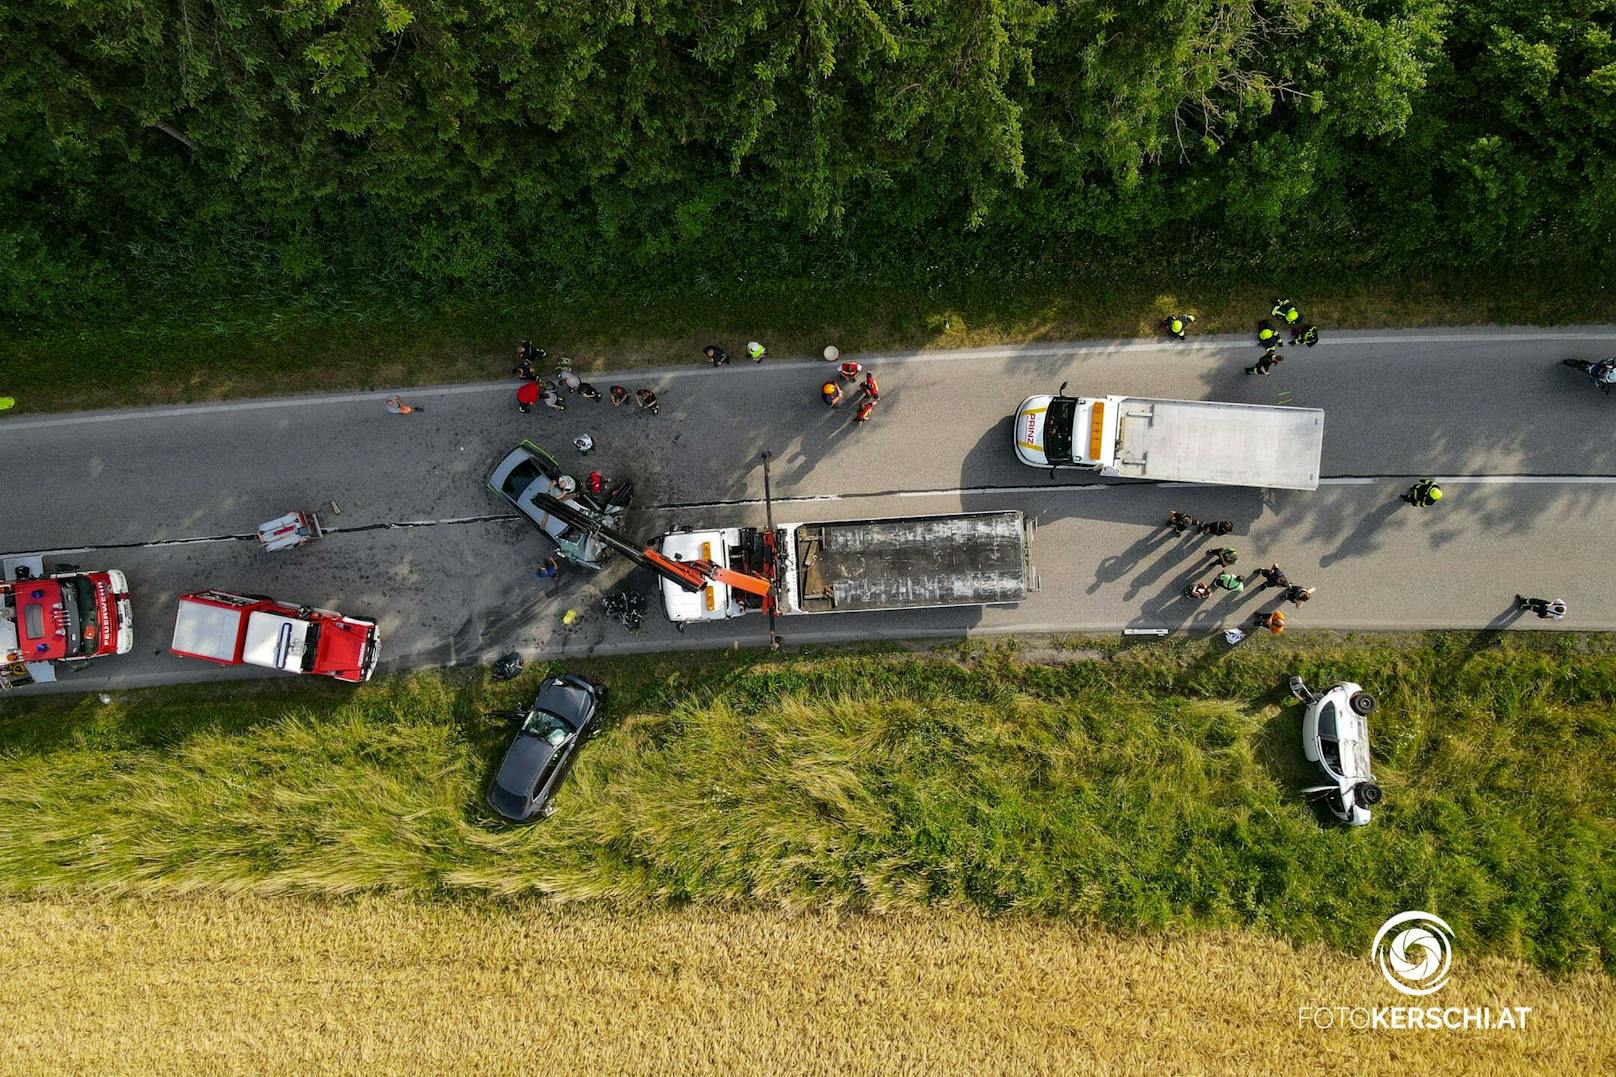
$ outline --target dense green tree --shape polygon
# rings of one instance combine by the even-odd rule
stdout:
[[[1602,257],[1616,217],[1616,170],[1610,147],[1616,110],[1616,0],[804,0],[289,0],[274,8],[226,0],[67,0],[53,5],[0,0],[0,306],[18,317],[65,315],[116,295],[162,287],[216,294],[369,280],[456,290],[679,273],[804,275],[830,257],[841,272],[868,273],[994,258],[1002,267],[1101,240],[1120,251],[1186,234],[1283,261],[1306,235],[1311,256],[1467,265],[1502,255]]]

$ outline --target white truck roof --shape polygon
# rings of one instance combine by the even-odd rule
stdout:
[[[301,659],[306,647],[311,626],[308,622],[278,614],[260,611],[250,615],[243,649],[243,663],[296,672],[301,671]]]
[[[665,612],[670,621],[677,624],[695,621],[719,621],[738,614],[742,611],[730,609],[730,587],[710,579],[700,592],[690,592],[664,577],[660,583]],[[688,561],[708,559],[721,567],[729,567],[728,547],[736,534],[736,529],[669,533],[662,539],[660,550],[663,555],[675,560]]]
[[[1113,467],[1118,476],[1136,478],[1306,490],[1318,487],[1324,413],[1320,410],[1208,401],[1179,401],[1121,397],[1105,400],[1116,412],[1116,452]]]
[[[227,608],[189,600],[181,597],[172,642],[172,650],[226,662],[233,662],[238,631],[243,613],[240,608]]]

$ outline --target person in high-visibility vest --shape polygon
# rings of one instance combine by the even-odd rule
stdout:
[[[1412,485],[1408,492],[1403,495],[1401,499],[1419,507],[1428,507],[1443,498],[1442,490],[1434,480],[1427,478]]]
[[[1296,324],[1300,316],[1299,310],[1294,302],[1288,299],[1276,299],[1270,313],[1273,318],[1281,318],[1289,325]]]
[[[765,345],[761,342],[753,340],[748,342],[747,347],[747,356],[755,363],[760,363],[764,358],[766,354],[766,350]]]
[[[1291,344],[1300,344],[1311,347],[1317,344],[1319,337],[1319,333],[1317,327],[1311,323],[1301,325],[1292,325],[1291,330]]]
[[[1259,612],[1254,615],[1254,621],[1258,626],[1267,628],[1273,634],[1277,635],[1282,633],[1284,629],[1285,615],[1282,610],[1275,610],[1267,614]]]
[[[1162,324],[1164,329],[1171,335],[1180,340],[1186,339],[1187,331],[1187,325],[1195,321],[1194,315],[1188,314],[1173,314],[1165,318]]]
[[[1257,341],[1259,345],[1265,348],[1280,347],[1283,343],[1278,326],[1272,320],[1264,319],[1258,324]]]

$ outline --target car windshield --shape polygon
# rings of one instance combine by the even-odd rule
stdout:
[[[531,459],[526,459],[514,466],[503,481],[502,490],[507,497],[514,499],[543,474],[541,470]]]
[[[528,716],[522,725],[522,732],[539,738],[554,746],[559,746],[575,733],[573,726],[561,717],[546,711],[534,709]]]
[[[1048,408],[1044,430],[1045,455],[1050,463],[1073,463],[1072,449],[1076,410],[1076,399],[1056,397],[1051,402]]]

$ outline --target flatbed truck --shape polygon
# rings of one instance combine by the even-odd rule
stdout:
[[[1110,477],[1303,490],[1316,490],[1319,480],[1324,414],[1318,409],[1208,401],[1183,401],[1123,396],[1067,397],[1064,383],[1055,395],[1030,396],[1017,408],[1012,437],[1015,454],[1026,465],[1048,468],[1072,467],[1093,470]]]

